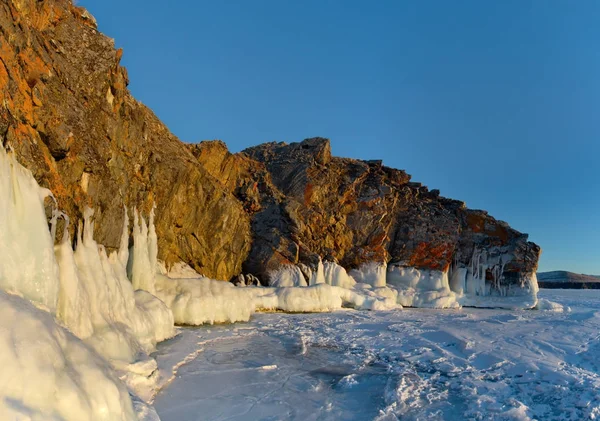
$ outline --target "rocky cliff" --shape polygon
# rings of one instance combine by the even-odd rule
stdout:
[[[226,279],[239,272],[250,247],[250,221],[239,201],[204,169],[185,146],[171,134],[149,109],[132,98],[127,89],[128,79],[126,70],[118,64],[123,51],[114,49],[113,41],[97,31],[95,20],[85,9],[73,5],[67,0],[1,0],[0,6],[0,134],[5,145],[15,150],[21,163],[31,170],[39,183],[53,191],[59,207],[76,220],[80,220],[86,205],[97,209],[96,239],[110,248],[118,246],[123,206],[140,208],[147,212],[154,203],[157,207],[157,228],[161,258],[168,262],[183,260],[208,276]]]
[[[350,270],[368,262],[449,272],[468,267],[495,288],[519,283],[536,272],[540,249],[520,233],[482,211],[466,209],[465,203],[441,197],[438,192],[413,182],[404,171],[386,167],[379,161],[364,161],[332,157],[328,139],[316,138],[297,143],[267,143],[232,155],[219,140],[189,146],[177,140],[149,109],[136,101],[127,90],[127,72],[119,63],[123,51],[115,51],[113,41],[98,32],[93,16],[66,0],[0,0],[0,135],[5,146],[14,149],[20,162],[31,169],[37,181],[53,191],[59,208],[78,221],[87,205],[97,209],[96,239],[109,247],[118,247],[123,205],[148,211],[155,204],[160,256],[168,264],[182,260],[206,276],[227,280],[243,271],[254,274],[267,283],[270,273],[284,265],[301,263],[315,267],[320,258],[336,261]]]

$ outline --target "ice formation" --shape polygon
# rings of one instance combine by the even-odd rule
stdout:
[[[173,335],[174,331],[171,312],[162,302],[144,292],[135,292],[126,275],[127,249],[108,257],[104,249],[93,240],[92,211],[86,211],[84,228],[80,227],[76,252],[71,247],[66,227],[60,243],[55,246],[47,225],[43,201],[50,193],[39,187],[30,172],[21,166],[12,155],[0,147],[0,197],[7,198],[0,203],[0,287],[0,336],[4,345],[0,350],[0,363],[3,367],[0,384],[0,414],[11,419],[112,420],[138,420],[128,390],[112,370],[117,369],[125,381],[132,386],[151,386],[151,377],[157,363],[147,356],[156,342]],[[56,213],[51,220],[55,225],[58,218],[67,216]]]
[[[324,262],[324,274],[325,282],[330,285],[349,289],[354,287],[356,284],[356,282],[352,276],[348,275],[347,271],[341,266],[334,262]]]
[[[268,274],[268,281],[270,286],[275,287],[299,287],[307,285],[304,275],[299,267],[294,265],[283,265],[278,269]]]
[[[488,252],[474,248],[470,264],[466,267],[461,267],[455,264],[450,268],[450,284],[452,288],[459,296],[459,303],[464,306],[504,308],[511,309],[534,308],[537,303],[538,284],[535,273],[527,277],[521,277],[520,283],[506,282],[504,267],[512,259],[510,255],[503,253],[501,249],[493,249]]]
[[[358,268],[350,271],[350,275],[359,283],[365,283],[371,285],[375,287],[382,287],[386,285],[386,263],[368,262],[363,264]]]
[[[326,281],[324,273],[324,265],[321,259],[319,257],[319,261],[317,265],[317,270],[313,271],[309,279],[309,284],[310,286],[315,285],[322,284],[326,283]]]
[[[248,321],[254,310],[254,304],[248,288],[237,288],[229,282],[218,281],[204,277],[186,279],[186,278],[173,279],[162,275],[156,275],[156,294],[171,308],[176,323],[181,324],[194,325],[244,321]]]
[[[49,232],[44,207],[44,200],[52,195],[48,190],[38,187],[33,175],[0,147],[0,197],[8,198],[0,203],[0,337],[6,345],[0,349],[0,364],[6,368],[0,375],[0,413],[15,418],[54,418],[64,420],[153,418],[152,410],[135,395],[147,400],[153,396],[158,374],[156,361],[149,356],[157,343],[175,335],[174,324],[196,324],[247,321],[255,311],[319,312],[336,310],[345,307],[373,310],[399,309],[403,306],[446,308],[463,305],[488,307],[531,308],[537,304],[537,283],[535,277],[523,278],[520,286],[504,280],[504,266],[510,259],[498,251],[490,255],[476,249],[469,267],[454,265],[449,272],[417,269],[397,264],[370,262],[348,272],[336,263],[319,260],[315,267],[286,265],[268,275],[269,287],[245,286],[239,289],[232,284],[203,277],[183,263],[168,269],[158,261],[158,243],[154,223],[154,209],[147,220],[134,210],[133,247],[129,249],[129,217],[125,213],[119,250],[110,254],[94,240],[93,210],[87,209],[78,230],[75,251],[71,245],[68,215],[54,211]],[[57,223],[61,217],[65,222],[61,240],[54,246]],[[551,303],[540,302],[538,308],[561,311]]]
[[[40,188],[30,172],[19,164],[12,155],[8,153],[0,146],[0,214],[0,254],[2,261],[0,268],[0,288],[6,291],[21,294],[26,298],[41,304],[53,312],[56,308],[59,291],[58,267],[54,256],[52,239],[49,232],[44,210],[44,198],[53,196],[49,190]]]
[[[403,266],[400,264],[389,264],[387,272],[387,283],[398,290],[398,303],[404,306],[414,307],[437,308],[455,308],[461,306],[457,301],[457,296],[451,289],[449,285],[448,276],[447,272],[436,270],[417,269],[412,267]]]

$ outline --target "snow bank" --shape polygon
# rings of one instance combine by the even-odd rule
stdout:
[[[565,312],[565,307],[559,303],[554,302],[547,299],[539,299],[535,308],[537,310],[556,312],[560,313]],[[567,313],[571,310],[568,306],[566,309]]]
[[[0,414],[2,419],[23,420],[59,420],[68,421],[97,420],[137,420],[127,388],[121,383],[104,360],[75,336],[57,324],[51,314],[36,308],[24,299],[0,291],[0,362]]]

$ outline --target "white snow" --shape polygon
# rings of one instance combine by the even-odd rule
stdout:
[[[597,356],[600,351],[600,290],[541,290],[541,298],[572,309],[564,312],[465,308],[457,310],[428,310],[412,309],[390,312],[360,312],[348,310],[327,314],[257,314],[248,324],[187,329],[175,339],[159,346],[157,357],[162,378],[171,381],[156,397],[154,404],[163,421],[195,420],[200,413],[205,420],[285,419],[290,420],[399,420],[538,420],[555,421],[593,419],[600,417],[600,366]],[[187,362],[177,365],[187,355]]]
[[[0,391],[0,415],[3,420],[56,420],[73,421],[96,420],[137,420],[136,415],[126,387],[120,382],[104,359],[99,356],[79,339],[56,323],[50,313],[36,308],[30,303],[22,298],[0,291]]]

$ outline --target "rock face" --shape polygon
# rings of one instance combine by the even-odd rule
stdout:
[[[239,272],[250,247],[250,221],[239,201],[226,191],[197,161],[186,146],[173,136],[148,108],[133,99],[126,88],[128,81],[126,70],[118,64],[123,51],[114,49],[113,41],[97,31],[95,21],[88,12],[66,0],[35,1],[31,0],[0,0],[0,134],[5,145],[14,149],[21,163],[31,170],[39,183],[53,191],[59,207],[76,220],[80,220],[86,205],[97,209],[96,239],[108,247],[118,247],[123,205],[140,208],[148,212],[151,206],[156,205],[160,258],[168,262],[185,261],[207,276],[226,279]]]
[[[253,244],[243,269],[266,280],[269,273],[283,264],[305,263],[314,267],[319,257],[338,262],[348,270],[372,261],[416,268],[445,271],[458,267],[469,267],[475,258],[485,266],[483,275],[488,282],[495,279],[501,284],[518,284],[535,272],[541,248],[527,240],[528,236],[512,229],[505,223],[494,219],[484,211],[466,209],[465,203],[441,197],[437,191],[431,191],[417,183],[410,183],[410,176],[403,171],[383,166],[380,161],[363,161],[332,157],[328,139],[314,138],[298,143],[269,143],[250,148],[237,155],[229,154],[223,142],[205,142],[189,146],[199,161],[225,188],[239,199],[252,218]]]
[[[302,263],[315,268],[320,258],[338,262],[348,270],[372,262],[442,271],[481,265],[481,276],[498,286],[516,284],[535,273],[541,249],[520,233],[482,211],[467,209],[464,203],[441,197],[438,192],[413,182],[405,172],[383,166],[381,161],[365,161],[332,157],[329,140],[315,137],[296,144],[269,143],[250,148],[239,154],[231,154],[221,141],[187,145],[175,138],[150,110],[133,99],[127,89],[127,71],[119,65],[122,52],[114,50],[113,42],[98,32],[94,20],[85,10],[65,0],[0,0],[0,93],[0,135],[5,145],[14,149],[20,161],[33,172],[38,182],[54,191],[59,208],[78,221],[87,205],[97,209],[96,239],[109,247],[118,247],[123,206],[140,208],[147,212],[155,204],[160,256],[168,264],[182,260],[206,276],[227,280],[243,272],[256,275],[265,283],[271,272],[285,265]]]

